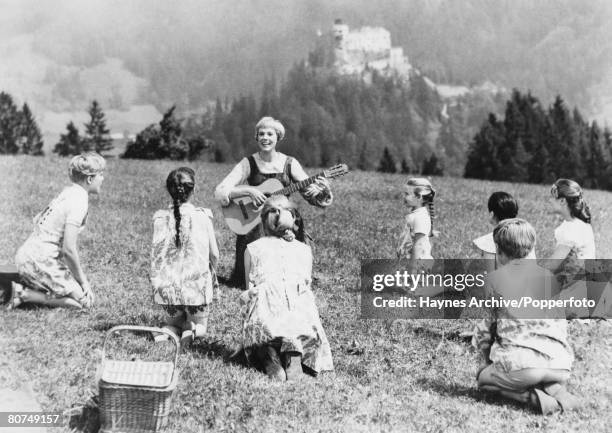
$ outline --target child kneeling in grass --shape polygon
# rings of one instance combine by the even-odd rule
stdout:
[[[181,337],[181,343],[186,344],[206,336],[210,305],[213,299],[213,289],[215,282],[214,271],[219,256],[212,220],[212,212],[208,209],[196,207],[191,203],[195,185],[195,173],[190,167],[181,167],[172,171],[167,177],[166,186],[173,203],[168,208],[157,211],[154,215],[153,237],[151,257],[151,280],[155,302],[163,307],[169,315],[165,328]],[[158,335],[155,340],[163,340],[165,335]]]
[[[34,229],[30,236],[17,252],[14,260],[24,286],[13,282],[13,292],[9,308],[15,308],[22,304],[36,304],[50,307],[81,308],[89,308],[93,306],[94,294],[82,267],[77,248],[77,241],[80,233],[85,227],[88,215],[89,195],[99,194],[104,177],[106,162],[102,156],[94,152],[89,152],[73,157],[69,164],[69,176],[72,184],[66,187],[55,197],[45,209],[34,217]]]
[[[548,317],[562,317],[556,310],[548,313],[543,310],[529,310],[524,307],[515,308],[509,307],[491,309],[491,316],[477,326],[473,337],[474,343],[483,353],[486,363],[477,373],[478,388],[488,391],[496,392],[507,398],[528,404],[545,414],[575,408],[578,404],[578,399],[567,391],[563,384],[568,380],[573,360],[573,353],[567,341],[567,323],[565,319],[553,319]],[[540,299],[550,298],[558,292],[552,274],[527,258],[535,247],[536,233],[532,226],[523,219],[514,218],[502,221],[494,230],[493,235],[499,268],[488,276],[488,293],[498,299],[519,299],[524,296]]]

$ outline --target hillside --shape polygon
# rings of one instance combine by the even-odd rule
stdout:
[[[210,334],[179,357],[180,379],[170,407],[170,431],[192,433],[204,430],[249,432],[294,430],[302,432],[409,431],[454,431],[458,433],[493,431],[521,433],[587,430],[594,433],[606,431],[610,381],[608,370],[611,348],[607,322],[583,325],[573,322],[569,325],[570,341],[577,358],[568,387],[584,400],[582,411],[545,417],[476,390],[477,354],[457,334],[472,327],[468,320],[423,320],[389,321],[360,319],[359,292],[360,258],[393,257],[396,238],[403,220],[399,192],[405,176],[356,171],[331,182],[336,202],[325,211],[300,203],[308,229],[314,238],[314,293],[334,357],[335,371],[294,383],[270,382],[262,373],[223,359],[240,339],[240,290],[221,286],[219,296],[211,306]],[[61,411],[81,404],[96,390],[95,375],[106,330],[117,324],[159,325],[165,313],[153,305],[148,274],[153,212],[169,204],[163,181],[176,162],[110,160],[100,198],[92,198],[87,228],[79,238],[80,256],[96,294],[97,307],[89,313],[46,309],[20,309],[0,313],[0,362],[21,370],[30,377],[44,411]],[[519,200],[520,215],[533,223],[538,233],[537,255],[542,258],[553,248],[553,229],[559,222],[548,212],[548,186],[487,182],[453,178],[432,178],[437,191],[435,228],[442,234],[433,241],[433,257],[460,258],[475,256],[469,241],[490,230],[485,200],[493,190],[508,190]],[[0,236],[6,243],[0,254],[0,261],[8,263],[31,230],[31,219],[65,183],[68,159],[1,156],[0,161],[0,199],[3,203]],[[219,275],[227,275],[233,262],[234,237],[225,226],[212,199],[212,189],[230,168],[229,164],[192,163],[197,175],[196,204],[214,209],[214,224],[220,247]],[[612,193],[588,190],[584,194],[593,211],[598,257],[612,257],[612,233],[607,229],[612,210]],[[153,344],[142,337],[128,351],[137,353]]]
[[[289,6],[283,0],[272,0],[263,8],[258,2],[217,0],[170,2],[92,0],[85,3],[75,0],[47,2],[3,0],[0,4],[0,88],[31,104],[41,119],[47,111],[62,112],[83,110],[94,96],[107,109],[126,110],[132,105],[154,105],[160,113],[176,102],[181,111],[200,107],[216,97],[259,91],[265,75],[284,76],[295,61],[305,58],[317,39],[317,32],[326,32],[338,17],[355,26],[382,26],[391,33],[394,43],[416,65],[438,84],[471,85],[490,81],[508,88],[529,89],[542,100],[549,100],[561,93],[571,106],[576,105],[589,117],[608,116],[612,92],[612,42],[611,31],[612,4],[605,0],[586,2],[575,0],[518,1],[388,0],[374,3],[364,0],[296,0]]]

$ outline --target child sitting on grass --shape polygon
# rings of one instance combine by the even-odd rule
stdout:
[[[180,167],[169,174],[166,183],[167,189],[173,201],[169,208],[157,211],[153,216],[154,228],[151,257],[151,281],[154,293],[154,301],[162,306],[170,316],[166,328],[180,336],[183,344],[204,336],[206,332],[209,312],[208,307],[213,298],[214,270],[218,257],[217,243],[211,219],[212,215],[209,209],[197,208],[190,202],[195,184],[195,172],[187,167]],[[164,338],[163,334],[155,338],[160,341]]]
[[[491,309],[491,316],[476,327],[473,339],[475,346],[483,352],[486,363],[477,374],[478,385],[480,389],[499,393],[503,396],[532,406],[544,414],[571,409],[578,405],[578,400],[562,386],[568,380],[573,360],[573,353],[567,341],[567,324],[565,319],[552,319],[547,317],[561,317],[557,311],[536,313],[526,308],[506,307]],[[551,273],[538,266],[534,260],[524,260],[534,249],[536,238],[535,229],[523,219],[514,218],[502,221],[494,230],[493,235],[499,268],[488,276],[488,293],[498,299],[519,299],[524,296],[530,296],[535,299],[551,299],[558,291]]]
[[[491,194],[488,200],[489,222],[494,227],[498,225],[503,220],[516,217],[518,213],[518,203],[508,192],[498,191]],[[488,272],[495,270],[496,249],[493,237],[493,233],[490,232],[472,241],[474,245],[480,253],[482,258],[490,261],[490,266],[486,267]]]
[[[584,198],[582,189],[578,183],[569,179],[559,179],[551,186],[550,197],[551,211],[562,218],[563,222],[554,230],[554,236],[556,243],[555,249],[549,258],[543,262],[544,266],[556,275],[562,286],[562,299],[568,299],[572,297],[579,298],[587,298],[587,284],[581,276],[585,271],[585,260],[591,260],[596,258],[595,241],[592,227],[590,210]],[[568,318],[581,317],[585,318],[589,317],[589,308],[568,308],[566,314]]]

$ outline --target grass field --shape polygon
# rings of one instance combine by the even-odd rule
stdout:
[[[610,431],[612,396],[612,327],[604,321],[587,325],[570,323],[571,342],[576,356],[575,369],[568,387],[585,400],[582,411],[543,417],[514,404],[477,392],[474,384],[478,358],[469,345],[454,337],[441,344],[441,330],[468,330],[468,322],[424,320],[389,323],[359,319],[359,258],[391,258],[405,212],[398,197],[404,176],[355,171],[332,182],[336,202],[327,210],[314,209],[299,200],[309,231],[315,239],[315,294],[334,357],[336,371],[295,383],[272,383],[260,372],[224,361],[224,354],[238,342],[240,333],[239,290],[221,287],[219,301],[213,305],[209,336],[180,357],[181,376],[173,403],[168,432],[229,431],[384,431],[453,432]],[[39,309],[0,310],[0,362],[30,378],[45,410],[63,410],[84,401],[95,384],[94,377],[106,329],[118,324],[160,325],[165,314],[152,304],[148,275],[152,214],[169,203],[164,184],[167,173],[180,164],[167,161],[136,161],[110,160],[100,198],[91,198],[88,226],[79,239],[81,259],[97,296],[97,305],[91,312]],[[462,258],[475,255],[469,241],[490,230],[485,203],[491,191],[506,190],[519,199],[520,214],[534,225],[538,234],[537,257],[545,257],[553,248],[553,230],[559,223],[547,209],[549,187],[435,177],[437,218],[435,225],[442,235],[434,240],[433,257]],[[67,159],[19,157],[0,157],[0,199],[3,204],[0,214],[1,263],[11,263],[17,248],[31,232],[31,220],[67,182]],[[195,203],[213,209],[221,256],[219,275],[227,275],[233,263],[234,237],[225,226],[211,192],[231,166],[192,162],[198,177]],[[588,191],[584,194],[592,209],[598,256],[612,258],[612,192]]]

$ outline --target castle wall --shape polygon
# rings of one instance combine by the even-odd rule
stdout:
[[[401,47],[392,47],[390,31],[380,27],[365,27],[355,30],[349,31],[348,26],[342,23],[335,23],[333,29],[333,33],[335,41],[334,51],[335,59],[334,65],[337,72],[344,74],[354,74],[362,73],[366,67],[384,72],[397,72],[401,74],[407,74],[411,67]]]

